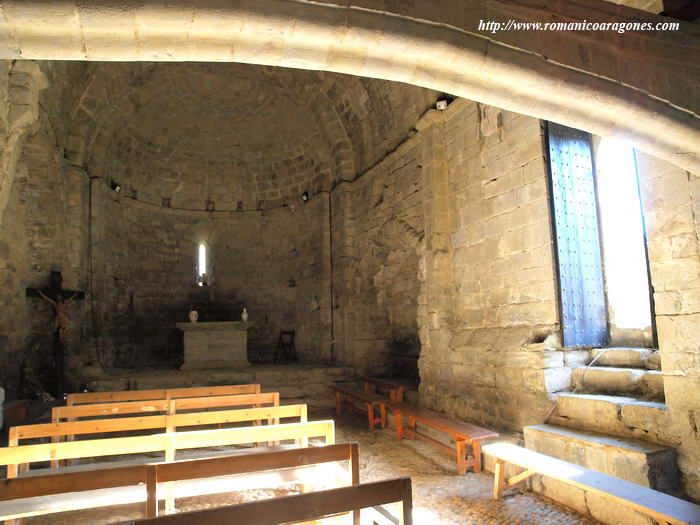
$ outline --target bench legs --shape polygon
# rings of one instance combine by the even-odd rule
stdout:
[[[516,475],[506,479],[505,476],[505,469],[506,465],[504,461],[498,458],[496,458],[493,494],[493,499],[501,499],[504,491],[513,487],[523,482],[536,473],[534,470],[526,470]]]
[[[336,413],[339,417],[340,416],[342,411],[343,400],[342,396],[340,392],[336,391],[335,393],[336,409]]]
[[[375,425],[379,424],[382,429],[386,428],[386,407],[385,403],[378,404],[379,415],[378,419],[374,414],[374,403],[366,403],[366,408],[368,417],[369,429],[374,430]]]

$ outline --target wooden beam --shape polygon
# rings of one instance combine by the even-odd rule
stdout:
[[[538,472],[531,470],[526,470],[514,476],[513,476],[507,480],[507,484],[509,488],[513,488],[516,485],[527,480],[527,479]]]
[[[98,470],[49,474],[37,476],[0,480],[0,501],[4,501],[72,492],[118,487],[137,484],[144,481],[144,466],[137,465]]]
[[[326,446],[301,449],[296,448],[287,450],[218,457],[215,462],[208,458],[157,464],[157,482],[179,481],[218,476],[238,474],[259,471],[289,468],[340,461],[351,460],[352,451],[346,443]]]
[[[407,478],[396,479],[334,489],[244,503],[236,505],[192,512],[186,512],[155,518],[148,518],[127,523],[134,525],[190,525],[194,523],[198,525],[220,525],[226,523],[254,523],[258,525],[276,525],[318,519],[323,517],[396,502],[402,502],[404,525],[412,525],[411,479]]]

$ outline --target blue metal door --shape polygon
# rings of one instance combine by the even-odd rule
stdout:
[[[553,123],[548,123],[548,140],[551,181],[551,191],[555,232],[560,295],[561,320],[565,347],[601,346],[607,343],[607,318],[600,243],[598,215],[594,181],[590,134]]]

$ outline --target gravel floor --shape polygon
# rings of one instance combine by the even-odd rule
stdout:
[[[369,432],[365,423],[366,419],[354,413],[337,419],[337,442],[357,441],[360,445],[361,477],[362,482],[407,476],[413,480],[414,521],[417,525],[556,524],[594,524],[599,522],[581,516],[566,508],[531,493],[510,492],[501,502],[490,499],[493,477],[485,473],[456,476],[453,458],[424,442],[406,440],[398,442],[390,430]],[[110,508],[70,512],[32,518],[27,521],[33,525],[97,525],[118,523],[142,517],[142,505],[124,505]],[[299,486],[291,484],[279,490],[252,490],[239,493],[181,499],[177,501],[178,511],[193,510],[297,493]],[[333,417],[330,413],[314,414],[313,420]]]

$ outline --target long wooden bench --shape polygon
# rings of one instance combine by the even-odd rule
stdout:
[[[183,432],[171,432],[141,436],[125,437],[26,445],[0,448],[0,465],[7,466],[56,460],[105,457],[129,454],[141,454],[161,452],[168,458],[174,458],[177,451],[190,449],[270,442],[317,437],[324,437],[327,444],[334,444],[334,424],[332,420],[284,424]]]
[[[166,400],[178,398],[208,397],[213,396],[245,394],[256,394],[261,392],[260,384],[244,384],[240,385],[232,385],[201,387],[190,387],[138,390],[98,392],[85,392],[68,394],[66,398],[66,405],[88,404],[114,402],[154,400],[162,399]]]
[[[278,406],[271,407],[231,410],[145,416],[41,424],[12,427],[9,431],[8,446],[18,446],[22,440],[49,438],[58,443],[68,436],[100,434],[103,439],[105,434],[142,430],[158,430],[173,432],[180,428],[189,428],[202,426],[249,422],[255,424],[265,419],[270,424],[279,424],[280,419],[294,418],[301,422],[307,421],[307,405],[296,405]],[[17,465],[11,465],[8,469],[8,477],[15,477]],[[271,395],[273,401],[279,401],[275,394]],[[52,467],[58,467],[58,462],[53,460]]]
[[[374,430],[375,425],[379,424],[382,428],[386,428],[386,406],[389,401],[388,398],[366,390],[346,385],[334,385],[329,388],[335,392],[336,408],[337,415],[341,415],[343,408],[356,410],[367,413],[369,429]],[[356,400],[363,405],[363,409],[352,404],[352,400]],[[375,416],[375,409],[379,412],[379,417]]]
[[[168,400],[162,399],[155,400],[116,402],[54,407],[51,412],[51,418],[53,423],[81,418],[91,418],[141,413],[175,413],[190,410],[199,410],[214,408],[247,406],[256,407],[261,407],[265,405],[279,406],[279,393],[260,393],[253,394],[219,395],[210,397],[176,398]]]
[[[458,474],[465,474],[468,467],[471,467],[474,472],[480,472],[482,468],[481,457],[481,441],[500,436],[496,432],[450,418],[443,414],[406,403],[394,403],[389,406],[394,413],[397,439],[401,440],[405,435],[413,439],[418,438],[444,449],[450,453],[456,455],[457,467]],[[448,446],[416,430],[416,421],[448,434],[455,442],[455,451]],[[472,449],[472,453],[469,457],[466,448],[470,444]],[[408,417],[408,427],[404,426],[403,416]]]
[[[333,421],[312,422],[201,431],[156,434],[144,436],[126,437],[17,446],[0,449],[0,465],[7,465],[8,471],[14,466],[40,462],[102,457],[130,454],[146,454],[156,452],[163,452],[166,459],[174,459],[177,450],[185,450],[269,442],[279,442],[283,440],[302,440],[314,437],[324,437],[326,444],[334,444],[334,426]],[[166,505],[168,509],[173,509],[173,497],[171,488],[169,488]]]
[[[400,502],[401,508],[398,518],[393,516],[387,521],[402,525],[413,525],[411,480],[407,478],[394,479],[284,497],[267,499],[200,511],[186,512],[165,516],[126,522],[122,525],[210,525],[233,524],[278,525],[282,523],[293,523],[323,518],[357,510]]]
[[[321,447],[267,451],[242,451],[236,454],[211,458],[117,467],[105,467],[84,471],[66,472],[0,481],[0,519],[11,519],[113,505],[143,502],[146,517],[158,516],[158,501],[163,499],[163,494],[158,495],[158,484],[178,481],[176,497],[187,497],[254,488],[275,488],[282,482],[307,480],[314,472],[306,473],[307,468],[333,462],[347,462],[347,471],[343,476],[345,484],[359,485],[359,467],[358,446],[355,442]],[[217,484],[186,483],[217,476]],[[254,477],[240,475],[273,471],[274,476],[259,475]]]
[[[365,390],[387,396],[391,402],[403,402],[406,389],[406,386],[384,379],[366,377],[362,377],[362,382]]]
[[[700,506],[642,486],[527,449],[508,443],[494,443],[483,446],[484,453],[492,456],[496,459],[493,495],[494,499],[500,499],[504,491],[523,482],[533,475],[538,474],[546,476],[566,484],[601,496],[646,515],[663,524],[683,525],[700,524]],[[526,469],[519,474],[506,479],[505,464],[511,464]]]

